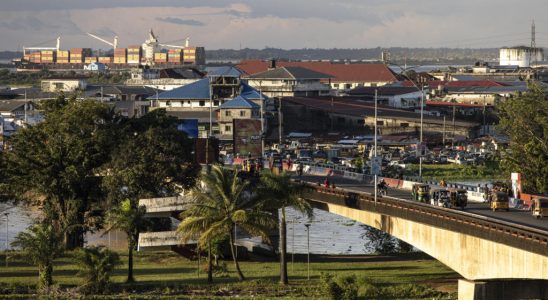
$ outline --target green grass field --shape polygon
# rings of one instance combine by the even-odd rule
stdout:
[[[468,165],[446,164],[423,164],[422,169],[422,177],[435,180],[457,181],[478,180],[486,179],[490,180],[499,179],[504,177],[498,166],[492,166],[488,164],[484,165]],[[419,172],[419,166],[417,163],[405,168],[404,175],[411,176],[418,176]]]
[[[436,288],[448,293],[444,299],[452,299],[455,295],[458,275],[437,261],[417,254],[412,254],[389,257],[374,256],[345,258],[326,258],[314,257],[310,267],[311,281],[307,280],[307,262],[289,263],[288,268],[291,284],[285,288],[278,283],[279,263],[275,261],[265,262],[242,262],[241,267],[247,281],[239,282],[233,270],[231,261],[222,261],[228,266],[228,272],[221,277],[216,276],[212,285],[206,284],[205,262],[198,273],[198,262],[188,260],[170,252],[156,252],[154,253],[137,253],[135,260],[135,278],[137,282],[131,285],[125,284],[127,265],[120,266],[113,277],[110,296],[95,296],[100,299],[157,299],[161,296],[170,299],[200,298],[204,299],[223,298],[237,296],[242,299],[252,298],[257,299],[283,298],[290,299],[327,299],[320,286],[319,276],[324,271],[336,276],[354,274],[359,277],[364,277],[382,286],[396,286],[406,284],[419,284]],[[9,267],[0,266],[0,298],[25,298],[34,293],[37,280],[37,269],[18,259],[12,258],[9,262]],[[77,270],[70,257],[66,256],[56,261],[54,271],[54,282],[62,297],[66,291],[80,284],[81,280],[77,275]],[[120,254],[125,264],[127,258],[124,252]],[[5,264],[5,256],[2,252],[0,262]],[[319,263],[320,259],[327,261]]]

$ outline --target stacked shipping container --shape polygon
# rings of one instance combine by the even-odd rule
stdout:
[[[35,63],[41,63],[41,52],[39,51],[34,52],[30,53],[29,61]]]
[[[85,57],[85,63],[89,64],[92,63],[96,63],[97,61],[97,57]]]
[[[180,64],[182,60],[182,49],[170,49],[168,52],[168,61],[169,63]]]
[[[130,64],[140,64],[141,60],[141,53],[142,55],[141,47],[138,45],[131,45],[133,46],[128,46],[127,53],[127,63]]]
[[[113,62],[113,58],[111,57],[107,57],[101,56],[103,57],[98,57],[98,62],[101,63],[105,64],[109,64]]]
[[[167,61],[167,53],[154,53],[154,62],[157,63],[166,63]]]
[[[90,48],[74,48],[70,50],[70,63],[83,63],[85,58],[91,56],[91,52],[92,52]]]
[[[126,59],[127,53],[127,49],[125,48],[116,48],[114,51],[114,63],[117,64],[126,64],[127,60]]]
[[[69,57],[70,59],[70,52],[67,50],[61,50],[57,51],[57,63],[64,64],[66,64],[70,62]]]
[[[41,53],[41,63],[49,64],[53,64],[55,61],[55,51],[51,50],[42,50]]]

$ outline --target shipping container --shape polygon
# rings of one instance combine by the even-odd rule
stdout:
[[[112,57],[99,57],[98,60],[101,63],[112,63],[113,59]]]

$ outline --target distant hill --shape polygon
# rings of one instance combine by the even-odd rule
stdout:
[[[384,48],[376,47],[378,48],[348,49],[313,49],[309,48],[297,49],[280,49],[276,48],[254,49],[247,48],[239,50],[230,49],[206,50],[206,56],[208,60],[219,61],[238,61],[244,59],[270,59],[274,58],[278,59],[299,60],[380,60],[383,49],[390,53],[390,61],[398,64],[429,63],[464,64],[469,64],[479,61],[484,61],[491,62],[498,61],[499,48],[470,49],[460,48],[404,48],[400,47]],[[23,53],[14,51],[0,51],[0,59],[6,60],[21,57]]]
[[[15,58],[19,58],[22,57],[23,53],[22,52],[14,51],[0,51],[0,59],[5,60],[10,60]]]
[[[207,60],[230,60],[253,59],[269,59],[273,58],[295,60],[380,60],[383,48],[377,47],[378,48],[360,49],[288,49],[290,50],[276,48],[252,49],[247,48],[239,50],[228,49],[210,50],[206,51]],[[397,63],[412,63],[416,62],[425,63],[434,63],[469,64],[478,61],[498,61],[498,48],[473,49],[453,48],[407,48],[396,47],[392,48],[385,48],[390,54],[390,61]]]

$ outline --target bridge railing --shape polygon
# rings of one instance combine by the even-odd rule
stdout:
[[[384,215],[398,217],[455,231],[461,232],[502,243],[518,248],[548,256],[548,231],[542,230],[487,217],[473,214],[453,209],[434,207],[428,204],[388,197],[377,197],[377,202],[371,194],[360,192],[351,192],[336,188],[327,188],[311,183],[307,183],[309,190],[304,197],[313,201],[344,206],[355,209],[371,211]],[[389,226],[389,224],[381,224],[381,226]]]

